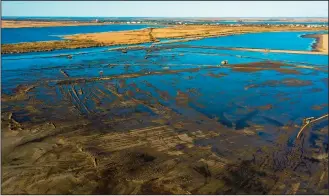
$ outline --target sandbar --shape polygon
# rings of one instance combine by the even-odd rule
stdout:
[[[308,38],[315,38],[316,40],[316,41],[313,45],[312,47],[314,51],[321,52],[327,54],[328,54],[328,34],[306,34],[308,35],[304,35],[301,37]]]
[[[272,50],[267,49],[257,48],[227,48],[225,49],[231,50],[248,51],[255,52],[272,53],[280,53],[297,54],[305,54],[328,55],[328,50],[324,51],[311,51],[293,50],[276,50],[270,49]]]

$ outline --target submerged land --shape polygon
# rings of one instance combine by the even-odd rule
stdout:
[[[2,54],[16,54],[2,56],[1,127],[1,159],[2,163],[1,190],[3,194],[242,194],[328,194],[328,119],[323,119],[307,128],[298,140],[296,136],[306,117],[319,117],[328,113],[328,34],[316,32],[327,31],[328,27],[317,26],[261,25],[171,25],[166,27],[112,32],[80,34],[64,36],[64,40],[2,44]],[[311,32],[299,39],[316,38],[313,50],[278,50],[270,48],[223,47],[202,43],[184,44],[184,42],[206,38],[253,33],[272,32],[301,32]],[[74,25],[66,21],[40,21],[39,28],[43,25]],[[15,27],[32,27],[33,23],[23,22]],[[279,46],[284,48],[291,43],[281,41]],[[103,46],[119,46],[98,50]],[[73,50],[79,48],[90,48],[82,51]],[[256,35],[251,41],[259,41]],[[28,52],[45,52],[40,54]],[[71,49],[64,51],[53,50]]]

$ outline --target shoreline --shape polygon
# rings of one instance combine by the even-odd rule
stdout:
[[[146,28],[138,30],[133,30],[97,33],[79,34],[64,36],[65,40],[55,41],[33,42],[28,42],[13,44],[2,44],[2,54],[8,54],[49,51],[64,49],[70,49],[87,48],[103,46],[117,46],[148,43],[153,43],[155,44],[160,43],[158,39],[174,39],[181,38],[185,40],[176,40],[182,42],[188,39],[201,39],[205,38],[227,36],[239,34],[253,33],[272,32],[299,31],[316,31],[327,30],[327,28],[321,27],[312,28],[300,27],[277,27],[273,26],[267,27],[243,26],[235,27],[211,25],[182,25],[180,26],[171,26],[160,28]]]
[[[10,28],[14,29],[19,28],[31,28],[50,27],[57,27],[76,26],[93,26],[112,25],[143,25],[156,26],[156,24],[147,24],[143,23],[135,24],[123,24],[119,23],[101,22],[98,23],[94,22],[89,22],[69,21],[22,21],[6,20],[2,20],[1,23],[1,28],[5,29],[6,28]]]
[[[315,40],[311,47],[314,52],[321,52],[329,54],[328,53],[328,34],[308,34],[300,36],[303,38],[314,38]]]
[[[6,20],[2,20],[1,24],[1,28],[31,28],[44,27],[48,27],[75,26],[79,26],[98,25],[103,25],[100,23],[86,22],[82,22],[64,21],[24,21]]]
[[[237,18],[233,17],[223,18],[212,17],[208,18],[198,17],[166,17],[162,18],[142,17],[132,17],[131,19],[136,21],[139,23],[126,23],[131,21],[121,20],[117,18],[89,17],[80,17],[86,20],[81,20],[75,17],[72,18],[68,17],[64,20],[53,18],[45,18],[41,19],[35,18],[8,18],[2,18],[2,28],[12,28],[39,27],[62,26],[71,26],[94,25],[101,25],[122,24],[133,25],[137,24],[156,25],[167,25],[180,24],[176,21],[180,21],[182,23],[188,23],[194,25],[196,25],[201,22],[207,23],[208,22],[220,23],[225,22],[231,22],[236,23],[240,22],[245,23],[264,23],[268,24],[275,23],[283,23],[283,25],[290,23],[292,24],[309,23],[328,23],[328,18],[275,18],[277,19],[269,18],[261,18],[257,17],[253,18],[245,18],[241,17]],[[155,21],[159,22],[161,24],[154,24]],[[95,21],[99,19],[101,21]]]

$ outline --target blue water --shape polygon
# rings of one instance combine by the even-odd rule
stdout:
[[[148,25],[91,25],[89,26],[76,26],[54,27],[49,27],[27,28],[1,28],[1,43],[4,44],[24,42],[48,41],[53,40],[59,40],[64,39],[59,36],[76,34],[91,33],[106,32],[115,31],[119,31],[130,30],[141,29],[149,27]]]
[[[311,47],[315,39],[311,38],[302,38],[299,36],[306,34],[315,33],[313,32],[266,32],[264,33],[253,33],[236,35],[219,37],[215,38],[207,38],[199,40],[191,41],[183,43],[194,45],[212,46],[231,47],[236,47],[257,48],[262,48],[284,50],[311,50]]]
[[[266,54],[258,52],[236,51],[199,48],[190,48],[186,46],[219,46],[223,43],[235,47],[276,47],[276,49],[293,49],[306,50],[310,40],[298,37],[304,32],[286,33],[264,33],[215,38],[211,38],[185,43],[180,47],[147,52],[143,50],[128,50],[127,54],[119,51],[108,51],[109,47],[72,50],[66,50],[38,53],[32,53],[2,56],[2,93],[11,94],[13,89],[20,84],[32,84],[36,82],[55,81],[67,79],[59,70],[63,69],[72,78],[84,78],[99,77],[99,72],[103,70],[104,76],[109,76],[147,71],[177,70],[193,68],[201,68],[195,72],[186,71],[174,74],[154,75],[149,75],[126,79],[127,84],[136,84],[138,88],[150,93],[154,99],[177,112],[188,116],[200,113],[210,118],[219,117],[219,122],[232,128],[236,126],[242,128],[256,124],[266,125],[266,129],[262,130],[259,135],[271,141],[271,136],[280,134],[275,129],[291,121],[299,125],[302,118],[312,116],[320,116],[328,112],[328,107],[318,110],[313,110],[311,106],[328,103],[328,87],[322,79],[328,78],[327,68],[328,64],[328,55],[317,55],[270,53]],[[288,62],[293,66],[305,63],[311,66],[320,67],[326,66],[325,71],[320,70],[290,68],[299,70],[301,74],[283,74],[273,70],[261,70],[257,72],[239,72],[227,67],[208,68],[217,65],[223,60],[228,60],[230,64],[257,62],[265,60]],[[272,86],[260,85],[269,80],[277,80],[292,79],[309,80],[313,84],[306,86],[292,86],[278,85]],[[179,106],[175,100],[178,92],[188,93],[188,89],[195,89],[201,95],[197,96],[190,93],[189,108]],[[98,83],[76,84],[82,87],[90,85],[90,88],[105,85],[102,82]],[[269,104],[273,105],[272,110],[259,110],[254,108]],[[269,36],[274,36],[277,40],[281,37],[286,37],[286,42],[277,42],[269,40]],[[162,99],[159,92],[166,92],[172,97],[168,100]],[[58,57],[51,57],[60,54],[73,54],[73,58],[69,59],[64,56]],[[261,87],[245,89],[251,84],[257,84]],[[38,91],[40,95],[48,90],[43,87],[44,91]],[[90,102],[88,106],[92,108],[95,104]],[[50,96],[40,96],[46,99]],[[221,38],[227,41],[220,42]],[[137,89],[131,86],[130,90]],[[145,81],[150,84],[146,86]]]
[[[224,111],[234,121],[240,119],[244,114],[239,114],[237,108],[230,103],[237,103],[250,108],[263,105],[270,104],[274,106],[272,110],[266,111],[260,111],[255,118],[249,120],[258,123],[266,123],[261,116],[266,116],[274,119],[284,124],[289,122],[290,120],[298,122],[304,116],[318,116],[323,114],[327,109],[314,111],[310,107],[315,103],[320,104],[327,103],[327,95],[328,91],[323,83],[317,82],[313,85],[326,89],[320,92],[304,95],[300,93],[311,88],[310,86],[302,87],[289,87],[283,86],[258,88],[246,90],[244,88],[250,80],[255,79],[255,74],[241,73],[233,73],[228,69],[215,69],[205,70],[195,73],[190,73],[186,72],[178,75],[146,76],[126,80],[132,81],[138,84],[146,80],[162,92],[168,92],[170,96],[175,97],[177,91],[187,92],[187,89],[194,88],[201,94],[196,100],[198,103],[203,105],[203,108],[194,107],[197,111],[202,113],[209,117],[214,116],[221,116]],[[287,78],[291,78],[291,76],[278,75],[276,71],[268,71],[259,74],[260,76],[256,83],[260,83],[269,80],[279,80]],[[287,94],[290,99],[289,101],[281,101],[272,96],[279,92]],[[220,78],[206,77],[204,73],[228,73],[228,75]],[[313,82],[325,76],[325,75],[303,77],[303,80],[311,79]],[[151,87],[142,86],[149,92],[156,93]],[[171,85],[169,81],[178,81],[175,86]],[[176,110],[179,110],[183,113],[184,108],[180,108],[176,106]],[[192,76],[191,80],[183,80],[188,76]],[[174,105],[174,100],[170,105]],[[291,103],[298,102],[295,104]]]
[[[235,56],[246,57],[260,61],[268,60],[277,61],[281,61],[291,63],[303,63],[307,64],[327,66],[328,64],[328,55],[321,55],[299,54],[276,53],[267,53],[257,52],[245,51],[223,50],[214,49],[192,48],[187,48],[189,47],[184,48],[184,46],[180,46],[183,48],[175,48],[170,51],[164,52],[167,53],[177,53],[192,54],[190,55],[196,54],[200,54],[204,53],[205,56],[222,56],[221,59],[228,60],[229,60],[229,56],[226,55]],[[219,61],[217,61],[218,65]],[[198,45],[201,46],[203,45]],[[208,57],[203,57],[206,58]]]

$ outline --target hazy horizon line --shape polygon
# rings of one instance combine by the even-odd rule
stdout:
[[[289,16],[275,16],[271,17],[255,16],[246,17],[246,16],[241,17],[235,16],[227,16],[223,17],[215,16],[210,17],[188,16],[184,17],[166,16],[0,16],[3,17],[73,17],[77,18],[88,17],[104,17],[112,18],[110,17],[123,18],[127,17],[144,18],[324,18],[328,19],[328,17],[326,16],[320,16],[316,17],[308,16],[295,16],[297,17]]]

